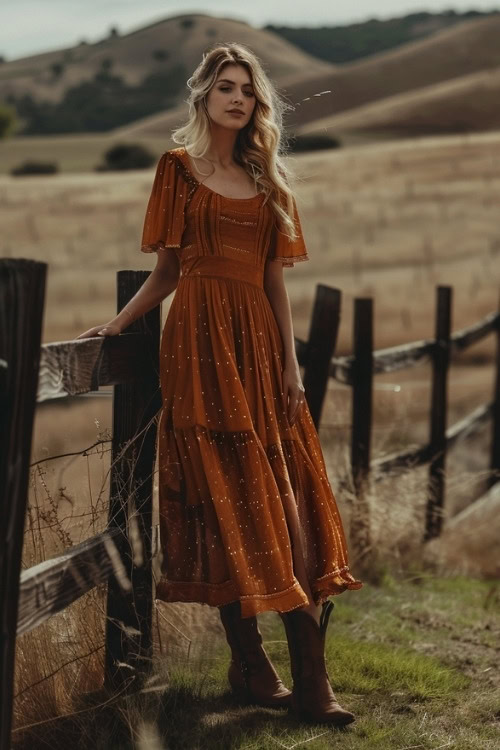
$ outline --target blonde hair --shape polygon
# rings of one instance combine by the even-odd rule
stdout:
[[[201,61],[187,82],[190,93],[187,101],[189,108],[188,119],[186,123],[172,132],[172,139],[186,148],[187,152],[195,158],[203,158],[209,149],[211,140],[210,121],[206,105],[206,97],[215,83],[222,68],[227,64],[237,64],[245,67],[250,76],[256,100],[255,107],[250,121],[239,131],[235,144],[234,159],[258,184],[275,215],[280,220],[282,230],[292,241],[297,238],[294,220],[293,194],[289,184],[296,177],[283,160],[287,145],[282,123],[284,112],[291,107],[282,100],[265,72],[259,59],[249,48],[239,43],[217,43],[215,47],[205,52]]]

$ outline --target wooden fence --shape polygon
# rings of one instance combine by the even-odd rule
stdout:
[[[352,417],[351,462],[354,485],[358,494],[372,469],[378,481],[388,473],[429,464],[429,478],[426,520],[423,542],[440,535],[442,529],[445,489],[445,464],[447,450],[457,441],[471,435],[481,425],[491,419],[491,445],[489,461],[490,472],[487,483],[490,487],[500,479],[500,299],[498,310],[467,328],[451,333],[451,311],[452,287],[441,285],[436,288],[435,338],[373,351],[373,302],[371,298],[355,298],[353,337],[353,354],[346,357],[332,357],[329,363],[329,376],[352,387]],[[393,372],[431,361],[432,369],[429,438],[427,443],[414,449],[401,451],[380,459],[370,460],[373,379],[376,374]],[[479,407],[447,429],[448,373],[452,355],[466,349],[490,334],[496,336],[495,380],[491,402]],[[340,291],[336,303],[340,312]]]
[[[0,533],[0,617],[2,628],[0,648],[0,750],[10,747],[13,672],[16,636],[26,633],[78,599],[96,585],[107,582],[106,640],[104,685],[113,688],[140,684],[152,662],[152,561],[157,545],[158,529],[152,525],[152,499],[156,436],[156,416],[161,405],[159,378],[160,307],[155,308],[116,337],[87,339],[40,345],[47,264],[21,259],[0,260],[0,503],[3,523]],[[311,415],[318,429],[329,377],[353,387],[353,422],[351,452],[354,483],[360,489],[372,466],[385,470],[430,462],[430,485],[426,539],[439,533],[444,484],[443,471],[446,446],[488,417],[493,421],[491,468],[497,474],[500,464],[500,345],[497,349],[495,394],[492,402],[445,431],[447,374],[451,352],[465,348],[492,331],[500,342],[499,312],[466,330],[450,336],[450,288],[439,287],[435,339],[372,352],[373,300],[355,299],[353,356],[334,357],[340,317],[341,292],[318,284],[307,342],[296,339],[297,358],[304,371],[303,379]],[[20,573],[35,403],[85,393],[113,385],[113,429],[108,524],[105,531],[55,557]],[[431,436],[428,445],[371,463],[370,444],[373,375],[420,363],[428,357],[433,361]],[[117,275],[117,313],[146,281],[148,271],[120,271]]]

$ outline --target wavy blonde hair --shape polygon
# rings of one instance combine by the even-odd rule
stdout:
[[[211,137],[210,120],[206,106],[206,98],[224,66],[231,63],[244,66],[250,76],[256,100],[252,116],[247,124],[239,132],[235,143],[234,160],[244,168],[260,187],[273,212],[280,222],[282,231],[293,241],[297,238],[294,216],[294,197],[290,185],[296,176],[283,160],[288,143],[283,129],[283,114],[292,107],[283,101],[265,72],[259,59],[251,50],[241,43],[217,43],[215,47],[205,52],[201,61],[187,82],[190,94],[187,100],[189,110],[187,123],[172,132],[172,139],[186,148],[187,152],[195,158],[203,158],[210,148]]]

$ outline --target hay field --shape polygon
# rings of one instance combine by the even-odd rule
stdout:
[[[500,238],[498,220],[500,160],[496,155],[500,134],[401,141],[304,155],[292,159],[300,180],[297,187],[298,207],[311,260],[285,271],[297,336],[306,339],[315,286],[322,283],[342,289],[343,301],[338,353],[350,353],[352,335],[352,312],[354,296],[374,297],[376,349],[432,336],[436,284],[453,285],[453,330],[471,324],[495,309],[498,301]],[[140,254],[139,243],[153,169],[124,174],[77,173],[23,178],[0,177],[0,205],[5,223],[0,245],[2,256],[34,258],[49,263],[43,342],[70,339],[92,325],[106,322],[115,312],[115,275],[120,268],[153,269],[154,255]],[[427,366],[375,379],[373,456],[428,438],[429,370]],[[47,488],[40,490],[38,502],[41,508],[50,493],[59,500],[67,526],[75,541],[94,532],[97,515],[88,506],[106,504],[108,454],[97,451],[91,457],[63,459],[45,464]],[[93,443],[111,427],[111,402],[106,396],[43,406],[37,410],[32,461],[72,451],[78,453]],[[491,397],[493,382],[493,337],[469,350],[451,369],[449,425]],[[347,472],[351,392],[343,385],[331,382],[320,431],[332,484]],[[466,506],[483,481],[488,459],[488,430],[484,430],[473,446],[456,447],[448,463],[450,473],[457,469],[448,491],[447,506],[452,513]],[[421,519],[422,508],[415,497],[425,498],[425,471],[400,507]],[[350,498],[343,494],[338,500],[347,522],[350,512]],[[384,490],[388,504],[397,489]],[[163,305],[163,317],[168,313],[171,297]],[[69,498],[58,491],[63,485]]]

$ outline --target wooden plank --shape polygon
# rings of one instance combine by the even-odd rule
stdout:
[[[357,557],[357,563],[361,576],[373,558],[373,552],[371,538],[371,528],[370,507],[367,493],[370,468],[370,449],[372,417],[373,367],[373,300],[369,298],[356,298],[354,302],[353,354],[352,375],[352,418],[351,441],[351,461],[352,481],[356,497],[350,520],[350,538]]]
[[[374,472],[375,481],[379,481],[385,478],[384,474],[391,473],[398,470],[406,470],[420,466],[429,461],[432,455],[430,444],[391,454],[371,461],[370,470]],[[448,428],[445,436],[447,448],[464,438],[468,437],[491,417],[493,410],[493,402],[489,404],[480,406]]]
[[[349,356],[335,356],[330,359],[329,376],[334,379],[343,384],[352,385],[352,366],[354,359],[350,354]]]
[[[455,333],[450,336],[451,346],[450,350],[452,354],[457,352],[462,351],[496,330],[498,329],[500,315],[499,311],[488,315],[480,321]]]
[[[452,287],[439,285],[437,289],[435,336],[436,344],[433,357],[432,392],[431,401],[430,436],[429,444],[431,456],[429,470],[429,478],[428,497],[426,513],[426,525],[423,540],[425,542],[434,537],[439,535],[442,527],[443,519],[445,484],[447,400],[447,385],[450,356],[450,340]]]
[[[308,336],[304,381],[305,393],[313,422],[318,430],[321,417],[321,413],[328,384],[329,372],[329,364],[336,345],[340,318],[341,291],[318,283],[315,298]]]
[[[37,399],[39,403],[52,399],[84,394],[103,386],[126,382],[141,377],[143,364],[147,355],[147,338],[139,333],[125,333],[112,337],[98,337],[45,344],[41,348],[41,355]]]
[[[114,541],[118,534],[117,530],[105,532],[70,548],[61,555],[38,564],[22,572],[20,582],[19,612],[17,626],[17,635],[21,635],[33,629],[72,603],[95,586],[106,581],[110,575],[114,575],[117,582],[124,591],[129,591],[131,587]]]
[[[386,474],[415,468],[428,462],[430,458],[430,452],[429,445],[419,446],[420,447],[405,450],[372,460],[370,466],[370,471],[373,472],[375,481],[379,481],[384,479]]]
[[[128,383],[115,385],[113,408],[113,432],[110,486],[110,499],[108,527],[119,531],[117,542],[127,575],[132,583],[132,590],[124,595],[112,578],[108,583],[105,665],[105,684],[110,687],[116,687],[130,680],[131,676],[140,678],[150,670],[152,661],[152,614],[153,590],[151,552],[153,475],[155,459],[156,435],[156,415],[161,405],[159,374],[159,353],[161,310],[160,305],[133,323],[128,330],[144,334],[148,345],[145,356],[141,361],[141,379]],[[149,271],[120,271],[118,275],[117,306],[118,312],[131,299],[149,276]],[[134,679],[131,683],[132,690],[138,681]]]
[[[20,578],[17,636],[27,633],[47,620],[53,615],[70,605],[93,587],[107,581],[110,576],[114,576],[117,585],[125,592],[130,590],[131,585],[120,557],[115,541],[120,532],[116,529],[111,529],[68,549],[64,554],[50,559],[23,571]],[[153,559],[159,551],[159,527],[157,523],[153,529],[151,555]]]
[[[373,358],[373,302],[371,298],[356,298],[354,316],[354,339],[353,343],[354,357],[352,368],[352,385],[353,389],[352,402],[351,462],[354,486],[358,489],[362,481],[367,477],[370,467],[370,449],[372,414]]]
[[[432,359],[435,346],[435,339],[417,341],[373,351],[373,375],[394,372],[421,364]],[[451,355],[472,345],[490,333],[498,329],[500,317],[500,313],[491,313],[477,323],[458,331],[450,336],[450,351]],[[350,356],[332,357],[330,362],[329,373],[331,377],[345,384],[352,384],[352,369],[354,357]]]
[[[498,311],[497,318],[495,324],[496,349],[495,368],[495,380],[493,390],[492,417],[492,431],[490,459],[490,474],[486,482],[490,488],[496,483],[500,481],[500,311]],[[499,310],[500,310],[500,298],[499,300]]]
[[[0,259],[0,358],[3,362],[1,382],[3,408],[0,437],[0,697],[0,750],[8,750],[10,743],[15,649],[23,536],[28,490],[30,459],[39,364],[47,264],[25,259]]]

